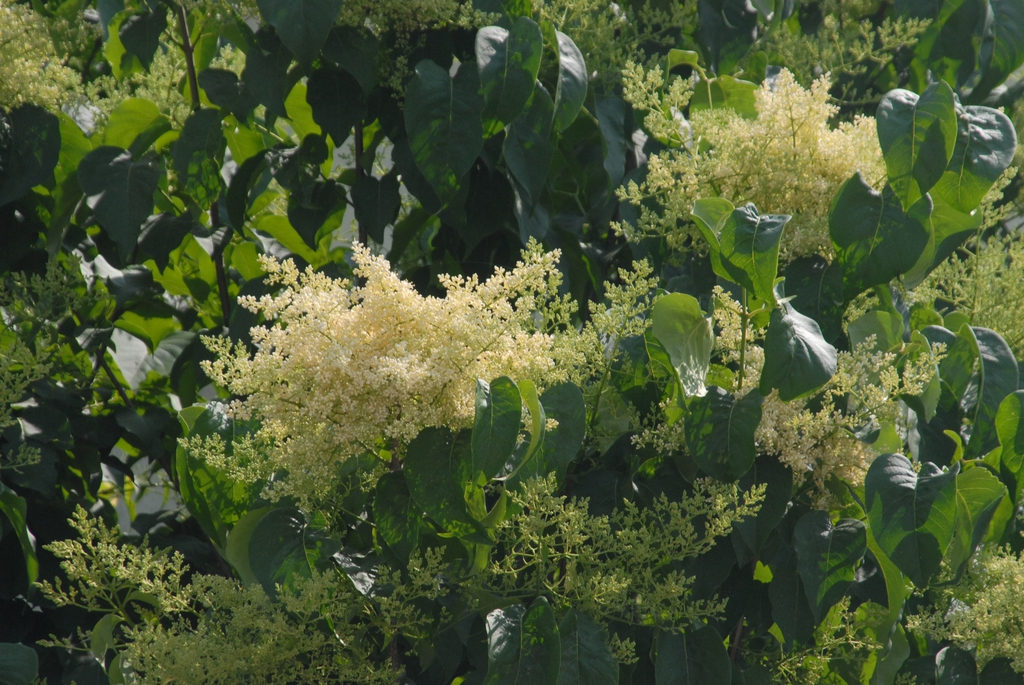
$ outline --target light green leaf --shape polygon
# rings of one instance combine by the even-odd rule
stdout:
[[[543,42],[540,27],[531,18],[523,16],[515,20],[510,31],[496,26],[483,27],[477,33],[475,47],[476,57],[485,104],[483,110],[484,130],[486,136],[494,135],[517,117],[534,92],[534,88],[541,62]]]
[[[778,388],[780,400],[788,401],[809,395],[828,382],[836,371],[838,358],[836,349],[824,340],[819,327],[814,320],[802,315],[786,302],[772,312],[769,326],[764,342],[765,360],[760,379],[760,391],[765,396],[774,388]]]
[[[705,395],[707,390],[704,384],[710,367],[710,359],[714,344],[714,336],[710,322],[706,319],[696,299],[692,296],[680,293],[672,293],[659,298],[655,303],[651,311],[652,332],[668,353],[684,393],[688,397]]]
[[[520,604],[493,611],[487,615],[486,624],[488,639],[488,667],[484,685],[557,685],[560,671],[560,637],[554,614],[546,598],[542,596],[534,600],[529,609]]]
[[[472,435],[473,472],[482,472],[488,481],[498,474],[508,461],[517,442],[522,420],[522,400],[518,386],[509,377],[503,376],[489,383],[478,379],[476,387],[476,403],[475,418]]]
[[[986,107],[968,106],[963,109],[958,118],[958,136],[953,154],[945,171],[933,189],[933,193],[959,212],[967,213],[975,209],[995,182],[1011,163],[1016,149],[1017,137],[1012,121],[1000,111]]]

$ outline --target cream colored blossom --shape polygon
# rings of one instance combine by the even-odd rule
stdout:
[[[390,270],[388,262],[358,245],[353,255],[365,284],[357,287],[309,270],[301,275],[291,262],[263,261],[272,281],[285,286],[279,295],[240,299],[241,305],[273,322],[272,326],[251,329],[258,350],[252,357],[223,338],[206,339],[218,358],[203,367],[213,380],[244,399],[233,404],[236,415],[257,417],[275,445],[273,460],[290,471],[292,478],[310,479],[318,489],[327,484],[339,461],[353,455],[385,449],[398,453],[426,426],[466,427],[474,415],[475,380],[509,376],[518,381],[532,380],[542,387],[566,378],[564,365],[555,364],[558,351],[552,328],[563,324],[570,311],[568,301],[556,294],[562,278],[556,268],[558,252],[544,253],[533,243],[512,271],[498,270],[485,282],[459,276],[441,276],[446,298],[424,297]]]
[[[885,181],[885,169],[872,117],[861,117],[833,128],[829,123],[838,111],[829,101],[829,81],[826,75],[815,81],[809,90],[801,87],[786,69],[774,79],[767,81],[754,93],[758,117],[749,121],[730,109],[703,110],[693,114],[690,123],[701,148],[675,149],[650,157],[646,181],[620,189],[620,198],[638,206],[640,217],[636,228],[621,223],[618,228],[632,239],[648,235],[665,235],[676,248],[688,237],[696,235],[689,216],[696,199],[720,195],[737,205],[753,202],[761,213],[784,213],[793,215],[781,238],[784,259],[816,253],[829,255],[831,248],[827,222],[830,204],[838,188],[859,170],[873,186]],[[652,209],[641,204],[653,198],[660,207]],[[698,151],[710,145],[708,152]]]
[[[32,103],[55,110],[70,100],[79,81],[78,74],[63,65],[62,56],[58,55],[49,35],[45,21],[27,5],[9,0],[0,0],[0,107],[12,109],[23,103]]]

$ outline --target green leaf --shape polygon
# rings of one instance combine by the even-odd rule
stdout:
[[[908,90],[896,89],[888,92],[881,100],[876,115],[878,135],[890,182],[904,209],[908,210],[916,202],[941,178],[953,154],[957,141],[957,117],[955,97],[949,85],[941,81],[928,87],[920,96]]]
[[[608,646],[607,631],[589,616],[573,608],[568,611],[559,623],[558,630],[561,642],[561,662],[557,681],[557,685],[619,685],[619,666]]]
[[[846,593],[855,578],[855,569],[865,554],[867,547],[866,529],[862,522],[854,519],[843,519],[833,525],[828,511],[813,511],[804,515],[797,523],[793,533],[799,571],[807,598],[814,613],[816,621],[820,623],[828,612]]]
[[[651,311],[652,332],[668,353],[684,393],[688,397],[705,395],[707,390],[704,384],[710,365],[710,359],[714,344],[714,336],[710,322],[705,317],[695,297],[681,293],[672,293],[659,298],[655,303]]]
[[[221,185],[220,168],[226,142],[222,131],[220,110],[201,109],[193,112],[186,121],[180,135],[172,147],[173,168],[180,182],[200,205],[216,201],[220,194]]]
[[[825,341],[816,321],[802,315],[787,303],[771,312],[770,324],[764,340],[765,360],[760,379],[760,391],[765,396],[774,388],[778,389],[780,399],[787,402],[811,394],[830,380],[837,368],[837,350]]]
[[[294,188],[288,199],[287,216],[289,222],[298,234],[311,249],[316,250],[319,242],[318,235],[321,228],[343,200],[344,196],[337,183],[333,178],[325,181],[317,180],[304,192],[296,192]],[[383,209],[379,205],[375,207],[362,203],[361,213],[365,215]],[[365,193],[366,186],[362,184],[361,192]],[[365,200],[367,193],[359,199]],[[375,221],[378,217],[368,216]]]
[[[739,481],[738,486],[745,491],[756,485],[764,485],[766,489],[765,496],[757,516],[744,518],[733,525],[732,539],[737,553],[737,559],[741,566],[756,558],[761,550],[771,538],[772,534],[788,510],[793,493],[794,479],[792,469],[782,464],[774,455],[762,455],[755,463],[752,469]]]
[[[977,373],[977,403],[968,414],[973,426],[964,459],[979,459],[999,445],[996,423],[996,417],[1001,402],[1018,388],[1019,374],[1017,362],[1011,349],[1003,338],[990,329],[964,326],[957,336],[972,343],[979,362]]]
[[[263,192],[270,181],[269,177],[264,178],[264,173],[268,168],[268,162],[266,150],[250,157],[240,164],[231,179],[230,184],[226,197],[226,203],[229,222],[234,229],[241,234],[246,220],[248,211],[256,197]]]
[[[354,126],[362,121],[366,115],[366,98],[356,78],[346,71],[323,68],[314,71],[307,79],[306,100],[311,108],[313,120],[326,133],[330,135],[336,147],[343,145],[349,136]]]
[[[344,69],[356,78],[364,93],[371,93],[375,84],[379,46],[379,40],[371,31],[351,26],[336,26],[331,31],[323,48],[323,58],[335,66]]]
[[[769,589],[769,596],[772,607],[772,618],[780,628],[787,649],[806,642],[813,636],[816,623],[804,589],[802,580],[797,571],[797,556],[794,550],[784,542],[782,547],[771,564],[772,578]]]
[[[314,525],[295,507],[278,507],[265,514],[256,524],[250,537],[249,560],[253,575],[271,598],[277,595],[277,586],[292,587],[296,579],[310,578],[314,572],[322,572],[330,567],[331,557],[342,548],[339,543],[328,536],[321,526]]]
[[[966,213],[975,209],[988,191],[1012,162],[1018,139],[1012,121],[1000,111],[986,107],[969,106],[964,108],[958,119],[959,132],[954,152],[944,173],[933,189],[933,194],[941,198],[954,209]]]
[[[247,512],[238,520],[229,533],[224,553],[224,557],[232,566],[243,584],[250,586],[259,582],[252,569],[249,557],[249,549],[254,531],[257,525],[267,513],[273,510],[269,507],[262,507]]]
[[[731,482],[744,475],[752,466],[756,457],[755,432],[761,420],[761,407],[764,397],[754,389],[738,402],[732,394],[717,386],[710,386],[705,396],[693,398],[689,405],[689,416],[685,419],[684,434],[687,446],[700,468],[713,477],[724,482]]]
[[[541,62],[543,42],[540,27],[531,18],[523,16],[515,20],[510,31],[500,27],[492,26],[481,28],[477,33],[475,45],[476,57],[484,101],[483,115],[485,136],[495,134],[516,118],[533,94]]]
[[[542,596],[534,600],[528,610],[520,604],[493,611],[487,615],[486,624],[488,639],[488,666],[484,685],[556,685],[560,671],[560,654],[559,633],[554,614],[546,598]]]
[[[554,111],[554,103],[544,86],[538,80],[534,87],[533,93],[524,110],[509,125],[502,149],[504,158],[509,171],[525,193],[525,202],[531,208],[536,205],[546,184],[555,149],[551,142]]]
[[[783,229],[791,217],[787,215],[759,215],[755,206],[751,203],[736,209],[726,200],[719,198],[697,200],[691,214],[705,239],[711,247],[712,266],[718,275],[745,288],[758,298],[775,304],[774,282],[777,276],[780,244]]]
[[[906,273],[903,280],[905,288],[910,289],[917,287],[932,271],[949,258],[952,253],[980,227],[983,219],[982,211],[975,211],[970,214],[959,211],[951,206],[933,190],[931,196],[933,205],[930,214],[926,212],[927,208],[926,204],[919,203],[912,207],[911,212],[915,219],[925,227],[929,234],[928,242],[914,266]]]
[[[544,464],[543,475],[553,471],[560,488],[563,484],[568,467],[577,457],[586,433],[586,409],[583,394],[579,387],[571,383],[561,383],[546,389],[539,399],[539,405],[543,407],[546,418],[555,420],[558,425],[551,429],[545,429],[544,438],[539,456],[540,461]]]
[[[473,165],[483,145],[483,133],[481,118],[484,102],[478,92],[479,79],[475,64],[463,62],[453,80],[446,70],[429,60],[423,60],[416,66],[415,74],[407,85],[404,119],[411,149],[417,166],[442,202],[446,204],[454,198],[458,191],[461,179]]]
[[[575,44],[565,33],[555,30],[558,52],[558,77],[554,102],[554,129],[559,132],[568,128],[579,114],[587,94],[588,82],[587,70],[582,53]]]
[[[478,379],[476,386],[476,405],[474,425],[472,431],[473,472],[482,472],[488,481],[498,474],[508,461],[516,445],[522,421],[522,399],[517,385],[508,377],[502,376],[489,383]]]
[[[400,185],[397,173],[390,172],[384,176],[379,178],[368,175],[360,176],[352,186],[351,192],[355,215],[357,220],[371,238],[378,243],[384,243],[385,228],[394,223],[398,216],[401,204]]]
[[[428,427],[419,433],[408,446],[404,459],[404,474],[412,498],[429,516],[449,533],[478,543],[491,544],[484,528],[470,515],[465,498],[465,492],[472,479],[472,457],[469,436],[462,433],[454,435],[446,428]]]
[[[955,533],[947,554],[947,563],[957,577],[964,571],[970,558],[985,539],[990,524],[998,508],[1008,493],[1006,488],[997,477],[984,467],[975,466],[958,474],[956,479],[957,497],[957,516]]]
[[[198,75],[198,84],[206,94],[211,103],[218,107],[229,111],[241,122],[245,122],[258,103],[256,97],[246,83],[240,79],[234,72],[223,69],[207,68]]]
[[[167,212],[163,212],[148,218],[142,227],[138,242],[139,246],[147,255],[153,259],[160,271],[164,271],[169,263],[170,253],[179,247],[184,239],[190,232],[195,224],[190,214],[186,213],[179,216]]]
[[[0,482],[0,510],[8,519],[21,547],[29,586],[35,583],[38,576],[39,566],[35,548],[35,539],[27,526],[27,501]],[[0,668],[0,673],[4,672]]]
[[[904,322],[902,316],[896,311],[870,310],[848,324],[848,332],[850,343],[850,348],[854,349],[866,341],[873,334],[876,338],[874,350],[885,352],[903,344]]]
[[[942,472],[933,464],[925,462],[919,475],[909,460],[899,454],[886,454],[876,459],[870,466],[865,479],[865,500],[872,533],[883,553],[919,587],[925,587],[939,569],[942,558],[952,539],[955,527],[957,502],[956,477],[959,467],[958,463],[949,472]]]
[[[0,685],[31,685],[36,678],[38,671],[38,657],[34,649],[25,645],[17,643],[0,643]]]
[[[116,641],[113,632],[117,625],[122,622],[122,618],[116,614],[107,614],[98,620],[90,633],[89,646],[89,650],[96,659],[102,663],[105,661],[105,656],[108,651],[116,646]]]
[[[309,65],[315,60],[326,41],[329,33],[341,10],[342,0],[258,0],[257,4],[262,18],[276,29],[281,40],[302,64]]]
[[[130,98],[120,103],[109,115],[103,135],[103,144],[128,149],[134,158],[138,158],[162,135],[172,128],[170,119],[162,113],[152,101],[140,98]]]
[[[1024,465],[1024,408],[1024,390],[1018,390],[1006,396],[1000,404],[996,416],[995,423],[998,437],[1001,445],[1000,458],[1002,465],[1012,473],[1017,474]]]
[[[1024,6],[1016,0],[990,0],[988,4],[991,12],[991,48],[987,61],[985,45],[981,52],[981,61],[982,75],[980,81],[973,88],[968,100],[972,102],[979,102],[995,88],[1001,84],[1024,63]]]
[[[292,82],[288,76],[288,68],[291,62],[291,53],[282,46],[278,45],[278,50],[266,51],[257,45],[251,48],[246,55],[245,67],[242,74],[242,80],[258,101],[266,107],[268,113],[281,117],[287,117],[285,101],[291,90]]]
[[[21,198],[34,187],[45,183],[50,179],[59,159],[61,147],[60,121],[55,115],[34,104],[23,104],[9,113],[11,144],[6,149],[0,146],[0,206]],[[0,111],[0,129],[4,127],[3,115]]]
[[[225,548],[228,533],[244,514],[249,511],[254,500],[262,488],[262,484],[236,481],[204,460],[191,455],[179,445],[175,459],[175,474],[179,483],[179,491],[183,502],[220,550]],[[182,410],[179,415],[186,436],[209,438],[217,435],[224,444],[226,457],[231,458],[234,438],[252,434],[258,429],[254,423],[238,421],[227,416],[223,405],[211,403],[197,413],[191,408]]]
[[[748,119],[756,119],[758,114],[756,106],[755,94],[758,88],[757,84],[749,81],[737,79],[727,74],[709,79],[701,78],[694,87],[690,107],[691,113],[703,110],[721,109],[725,108],[733,110],[742,117]]]
[[[122,44],[126,50],[126,55],[135,55],[148,72],[155,54],[160,45],[160,37],[167,28],[167,7],[157,5],[158,10],[149,12],[144,12],[130,16],[121,23],[118,34]]]
[[[905,600],[908,596],[904,575],[880,548],[869,525],[867,532],[867,544],[873,555],[883,575],[885,583],[887,598],[887,627],[885,634],[901,619]]]
[[[407,563],[411,553],[416,550],[419,539],[419,530],[422,513],[411,498],[405,476],[400,472],[390,472],[383,475],[377,482],[373,502],[373,511],[374,521],[378,532],[390,548],[402,561]]]
[[[722,640],[712,626],[700,625],[683,633],[661,630],[656,633],[654,648],[655,674],[655,685],[721,685],[732,682],[732,665]]]
[[[912,269],[928,245],[931,233],[921,222],[920,217],[929,215],[932,204],[927,196],[920,200],[921,205],[909,215],[904,213],[894,192],[888,185],[881,194],[871,188],[859,172],[841,187],[832,204],[829,215],[829,227],[837,258],[844,271],[844,290],[848,301],[873,286],[889,283],[893,278]]]
[[[148,156],[136,161],[128,151],[117,147],[100,146],[85,156],[79,166],[79,182],[98,220],[109,236],[117,245],[121,257],[127,262],[135,247],[143,225],[153,211],[153,196],[163,171],[155,157]]]

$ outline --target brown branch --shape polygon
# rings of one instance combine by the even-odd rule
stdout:
[[[97,362],[101,368],[105,371],[115,388],[127,407],[135,411],[135,405],[128,396],[124,388],[117,378],[113,371],[107,363],[105,359],[106,348],[102,348],[100,354],[97,358]]]
[[[185,57],[192,106],[192,110],[200,108],[200,101],[199,90],[194,58],[194,46],[190,39],[186,13],[183,6],[178,5],[177,10],[177,17],[178,29],[182,39],[181,47]]]

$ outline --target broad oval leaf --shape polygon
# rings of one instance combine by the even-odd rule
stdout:
[[[1015,474],[1019,472],[1024,464],[1024,390],[1019,390],[1008,395],[1000,404],[996,417],[996,430],[1001,445],[1000,458],[1002,465]]]
[[[887,454],[878,458],[871,464],[865,479],[865,501],[872,533],[883,553],[919,587],[925,587],[939,569],[943,557],[952,539],[955,528],[957,501],[956,478],[959,464],[944,473],[933,464],[925,463],[919,475],[909,460],[901,454]]]
[[[473,471],[482,472],[487,480],[493,478],[508,461],[517,442],[522,422],[522,400],[518,386],[509,377],[503,376],[488,383],[482,380],[477,380],[476,391],[476,405],[472,439]]]
[[[788,401],[811,394],[830,380],[836,370],[838,358],[836,349],[823,339],[818,324],[812,319],[801,314],[787,303],[772,312],[769,326],[764,342],[765,360],[760,379],[760,391],[765,395],[777,387],[780,399]]]
[[[221,126],[221,114],[219,110],[211,109],[201,109],[192,113],[186,121],[180,135],[172,147],[173,168],[182,186],[200,204],[207,204],[218,199],[223,182],[221,178],[220,169],[226,143]]]
[[[915,212],[905,213],[893,190],[888,185],[882,193],[875,191],[858,172],[842,186],[833,201],[829,216],[830,235],[844,274],[844,290],[847,302],[874,285],[886,284],[894,278],[913,269],[927,246],[931,235],[920,219],[931,214],[931,198],[925,197],[920,200],[922,204]]]
[[[536,206],[547,181],[552,160],[555,150],[551,140],[554,103],[544,86],[536,82],[532,95],[525,108],[509,126],[502,147],[504,158],[509,171],[525,194],[524,200],[530,209]]]
[[[747,119],[756,119],[758,115],[755,94],[758,89],[758,85],[752,82],[735,78],[728,75],[723,75],[718,77],[707,79],[701,78],[693,88],[693,96],[690,103],[690,112],[728,108]]]
[[[1013,352],[1004,339],[996,332],[986,328],[963,326],[957,336],[972,343],[979,363],[976,376],[977,390],[977,402],[969,412],[973,428],[965,450],[964,459],[980,458],[999,445],[996,423],[997,412],[1003,400],[1017,390],[1019,382],[1019,368]]]
[[[904,209],[908,210],[916,202],[941,178],[952,156],[957,140],[957,119],[955,97],[949,85],[941,81],[928,87],[920,96],[908,90],[896,89],[888,92],[882,99],[877,110],[876,119],[879,140],[885,161],[889,180]]]
[[[390,472],[383,475],[377,482],[373,502],[374,521],[378,532],[390,548],[403,562],[407,562],[411,553],[417,548],[420,524],[422,517],[420,508],[412,501],[403,472]]]
[[[701,625],[682,633],[671,631],[658,631],[655,638],[655,685],[721,685],[732,682],[732,665],[722,639],[710,625]]]
[[[307,79],[306,100],[312,111],[313,120],[326,134],[330,135],[336,147],[344,144],[355,125],[361,122],[366,115],[366,101],[364,93],[356,78],[346,71],[323,68],[314,71]]]
[[[978,206],[986,193],[1012,162],[1017,143],[1017,137],[1012,121],[999,110],[986,107],[969,106],[964,108],[958,119],[958,135],[955,148],[946,170],[933,189],[933,193],[960,212],[970,212]]]
[[[360,28],[352,26],[336,26],[331,31],[322,52],[325,60],[340,68],[344,69],[356,78],[364,93],[372,92],[375,82],[380,41],[371,31],[364,27]]]
[[[156,139],[172,128],[170,119],[160,112],[158,108],[152,101],[140,98],[129,98],[118,105],[110,114],[103,135],[103,144],[106,145],[130,149],[135,158],[145,152]]]
[[[379,178],[367,175],[357,178],[351,189],[352,201],[357,221],[366,230],[369,237],[378,243],[383,243],[387,226],[393,224],[398,216],[401,205],[400,184],[397,173],[391,172]]]
[[[546,389],[539,398],[539,403],[544,409],[545,418],[556,420],[557,425],[549,429],[545,428],[544,439],[539,456],[544,465],[543,475],[553,471],[561,488],[568,467],[577,457],[586,433],[586,407],[581,389],[572,383],[561,383]]]
[[[9,113],[11,142],[10,147],[0,149],[0,206],[22,197],[35,186],[45,183],[50,179],[59,159],[61,146],[60,121],[55,115],[34,104],[23,104]],[[0,130],[5,126],[3,114],[0,110]]]
[[[30,685],[35,682],[38,671],[38,657],[36,651],[31,647],[17,643],[0,643],[0,682],[4,685]]]
[[[855,570],[867,550],[867,534],[863,522],[853,519],[842,519],[834,525],[827,511],[812,511],[802,517],[797,523],[793,533],[798,562],[798,567],[806,595],[816,619],[820,623],[829,610],[844,596],[855,578]]]
[[[696,397],[689,403],[689,415],[685,418],[684,433],[687,446],[700,468],[716,479],[727,482],[733,481],[744,475],[752,466],[756,456],[755,431],[761,420],[761,407],[764,397],[755,389],[738,401],[731,393],[717,386],[711,386],[703,397]]]
[[[314,572],[322,572],[331,567],[331,557],[341,549],[341,544],[329,536],[321,525],[314,525],[295,507],[277,507],[265,514],[256,524],[251,534],[249,548],[249,563],[254,576],[270,597],[276,596],[276,586],[291,587],[297,579],[311,577]]]
[[[969,102],[980,102],[1024,63],[1024,5],[1016,0],[989,0],[991,15],[991,48],[986,61],[986,49],[981,49],[982,77],[972,90],[968,98]]]
[[[78,167],[79,182],[101,225],[116,244],[121,257],[127,261],[134,249],[140,234],[142,225],[153,212],[153,194],[156,190],[162,171],[156,159],[148,156],[136,161],[128,151],[118,147],[100,146],[84,157]]]
[[[929,196],[932,200],[931,212],[927,212],[927,203],[920,202],[911,208],[911,215],[928,231],[929,237],[925,247],[914,266],[904,276],[904,285],[908,290],[917,287],[932,271],[949,258],[952,253],[980,227],[983,219],[982,212],[965,213],[948,204],[943,198],[933,191]]]
[[[484,102],[479,93],[479,78],[475,64],[463,63],[453,79],[447,71],[428,59],[416,65],[415,74],[407,86],[404,119],[410,147],[417,166],[443,204],[451,201],[459,190],[460,180],[469,170],[475,161],[483,145],[483,132],[481,118]]]
[[[531,18],[523,16],[515,20],[510,31],[496,26],[481,27],[476,36],[475,51],[484,103],[483,114],[485,135],[489,136],[498,132],[517,117],[534,92],[534,87],[541,62],[543,43],[540,27]]]
[[[1007,488],[987,468],[976,466],[957,474],[957,516],[955,533],[947,554],[947,563],[957,578],[966,568],[968,561],[984,540],[997,510],[1007,495]]]
[[[570,37],[560,31],[555,31],[557,43],[559,63],[558,70],[558,80],[554,102],[555,111],[554,118],[555,131],[561,132],[571,125],[582,108],[587,93],[588,77],[585,62],[582,54]]]
[[[652,332],[668,353],[684,393],[688,397],[705,395],[707,390],[704,384],[710,365],[711,354],[714,346],[714,337],[711,325],[702,312],[696,298],[682,293],[672,293],[659,298],[651,310]]]
[[[589,616],[573,608],[568,611],[559,623],[561,661],[557,685],[617,685],[619,681],[619,666],[608,646],[607,630]]]
[[[266,22],[274,26],[281,40],[302,64],[310,64],[316,59],[328,36],[341,10],[342,0],[258,0],[257,4],[261,15]]]
[[[528,609],[521,604],[495,610],[487,615],[486,624],[488,639],[488,667],[484,685],[557,685],[560,669],[560,647],[559,633],[554,614],[546,598],[542,596],[535,599]]]
[[[783,229],[790,219],[790,215],[759,215],[755,206],[750,203],[738,208],[722,198],[700,199],[695,204],[692,215],[700,231],[711,247],[712,266],[718,275],[743,287],[762,300],[775,303],[774,283],[777,276],[780,244]]]

